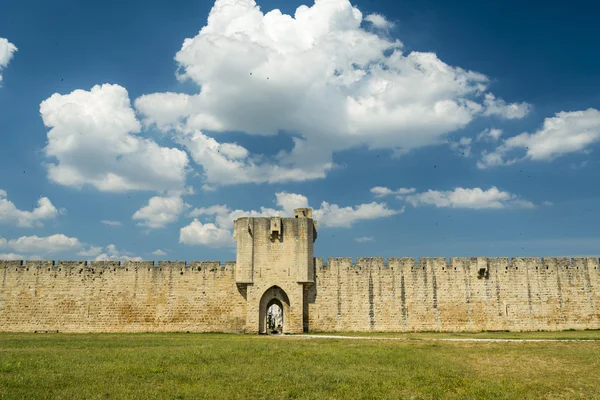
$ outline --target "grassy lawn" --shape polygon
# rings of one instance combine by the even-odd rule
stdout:
[[[260,398],[273,399],[302,399],[460,398],[537,399],[600,398],[600,342],[546,343],[443,342],[285,338],[244,335],[203,334],[0,334],[0,399],[146,399],[150,398],[179,399],[217,398],[236,399]],[[508,337],[516,334],[493,334],[499,337]],[[583,332],[565,332],[573,336]]]

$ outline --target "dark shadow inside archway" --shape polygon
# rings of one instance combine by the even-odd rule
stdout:
[[[285,322],[289,321],[290,303],[289,299],[285,291],[278,286],[273,286],[267,289],[261,298],[259,306],[259,333],[286,333]]]

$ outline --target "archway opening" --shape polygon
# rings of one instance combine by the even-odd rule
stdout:
[[[290,302],[288,297],[284,290],[277,286],[272,286],[264,292],[261,298],[259,306],[259,333],[268,334],[281,334],[286,332],[286,323],[289,322]]]
[[[267,333],[272,334],[281,334],[283,330],[283,306],[278,299],[272,299],[267,306]]]

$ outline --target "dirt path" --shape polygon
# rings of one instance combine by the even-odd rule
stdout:
[[[336,339],[359,340],[385,340],[408,341],[439,341],[462,342],[599,342],[600,339],[505,339],[483,338],[417,338],[395,337],[360,336],[349,336],[327,335],[277,335],[278,337],[285,338],[325,339]]]

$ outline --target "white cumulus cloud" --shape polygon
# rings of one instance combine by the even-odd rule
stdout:
[[[516,195],[499,189],[494,186],[486,190],[479,188],[464,188],[458,187],[451,191],[442,191],[432,190],[412,195],[406,197],[406,201],[410,204],[414,206],[432,205],[436,207],[443,207],[473,209],[491,209],[514,208],[532,208],[535,206],[531,202],[521,199]]]
[[[483,114],[487,116],[495,115],[507,119],[520,119],[525,117],[531,110],[532,106],[527,103],[515,103],[507,104],[503,99],[497,99],[492,93],[486,93],[484,100],[485,110]]]
[[[102,253],[103,249],[103,247],[97,246],[91,246],[86,250],[84,250],[77,252],[77,255],[87,257],[95,257]]]
[[[205,245],[213,247],[230,247],[235,246],[235,242],[233,238],[232,233],[229,229],[221,228],[213,223],[201,223],[198,219],[194,219],[190,224],[182,228],[181,227],[179,242],[188,245]]]
[[[450,146],[453,151],[457,154],[463,157],[467,158],[471,156],[471,147],[472,139],[468,137],[463,137],[458,140],[459,141],[454,142],[450,142]]]
[[[367,15],[364,19],[365,21],[369,22],[375,27],[380,29],[387,30],[393,27],[394,25],[391,21],[387,20],[383,15],[376,13],[375,13]]]
[[[391,195],[395,195],[399,199],[403,199],[406,195],[417,192],[415,188],[399,188],[394,190],[387,187],[377,186],[370,189],[370,192],[374,194],[378,198],[387,196]]]
[[[4,240],[4,244],[0,240],[0,246],[4,246],[21,253],[28,253],[51,254],[75,250],[81,248],[82,244],[77,238],[69,237],[63,234],[54,234],[54,235],[43,237],[39,237],[35,235],[31,236],[24,236],[17,238],[19,239]]]
[[[31,211],[27,211],[19,210],[12,202],[8,200],[6,191],[0,189],[0,223],[14,223],[16,226],[29,228],[34,227],[39,227],[43,226],[43,221],[53,219],[57,217],[59,212],[49,199],[46,197],[42,197],[37,201],[38,206]]]
[[[176,221],[179,217],[189,206],[179,197],[164,197],[156,196],[149,199],[148,205],[145,206],[136,211],[132,217],[133,220],[138,220],[142,221],[138,225],[154,229],[166,227],[166,225]]]
[[[385,203],[380,203],[374,202],[351,207],[352,206],[341,207],[335,204],[330,204],[326,202],[322,202],[320,208],[313,211],[313,217],[318,223],[319,227],[342,227],[349,228],[355,223],[362,220],[371,220],[395,215],[401,212],[397,210],[389,209]]]
[[[5,38],[0,37],[0,73],[8,65],[14,54],[18,50],[15,45],[11,43]],[[3,79],[2,74],[0,74],[0,85]]]
[[[118,250],[114,244],[110,244],[104,248],[101,254],[96,255],[95,260],[98,261],[139,261],[143,260],[141,257],[135,256],[130,253]]]
[[[158,249],[151,253],[154,255],[159,256],[164,256],[168,254],[164,251],[160,249]]]
[[[591,108],[586,110],[569,112],[559,112],[553,117],[545,119],[541,128],[534,133],[525,133],[505,139],[501,145],[491,152],[484,152],[481,160],[476,165],[482,169],[496,166],[509,165],[526,159],[536,161],[548,161],[566,154],[586,151],[591,146],[600,141],[600,111]],[[525,156],[509,158],[508,153],[519,149],[526,149]]]
[[[476,140],[479,141],[497,141],[503,133],[504,132],[500,129],[494,128],[487,128],[485,129],[479,133]]]
[[[0,260],[24,260],[28,257],[23,255],[14,253],[0,253]]]
[[[56,161],[47,164],[49,179],[60,184],[79,188],[85,185],[91,185],[99,190],[116,192],[132,190],[172,191],[183,190],[188,162],[188,157],[184,151],[174,148],[161,147],[154,141],[139,136],[141,126],[131,106],[127,91],[122,86],[106,84],[94,86],[90,91],[77,90],[65,95],[56,93],[41,103],[40,110],[45,127],[50,127],[45,154]]]
[[[326,174],[333,166],[332,162],[317,163],[311,166],[307,165],[302,168],[283,162],[277,164],[276,160],[264,161],[261,157],[255,156],[251,157],[246,148],[234,143],[221,143],[199,131],[180,133],[176,140],[187,149],[195,162],[203,167],[205,181],[210,185],[228,185],[246,183],[273,183],[295,181],[303,181],[324,178]],[[303,141],[297,139],[298,146],[303,146]],[[280,158],[285,158],[284,154]]]
[[[505,118],[517,118],[525,115],[528,108],[522,103],[509,104],[487,92],[488,78],[482,74],[446,64],[432,52],[404,52],[401,41],[393,41],[361,27],[364,20],[381,29],[390,25],[383,15],[373,14],[365,16],[347,0],[316,1],[311,7],[300,6],[293,15],[282,14],[278,9],[264,14],[253,0],[216,0],[206,23],[195,37],[185,39],[176,57],[180,79],[194,81],[201,89],[198,94],[158,93],[141,96],[134,102],[146,125],[154,124],[162,130],[172,130],[202,169],[207,187],[252,182],[272,182],[299,181],[322,178],[333,168],[332,153],[357,146],[403,152],[420,147],[442,143],[448,133],[463,127],[479,116],[496,115]],[[293,150],[280,152],[277,157],[253,156],[240,145],[216,142],[207,132],[237,131],[255,135],[293,134]]]

